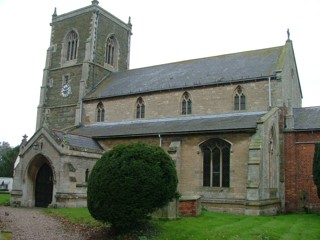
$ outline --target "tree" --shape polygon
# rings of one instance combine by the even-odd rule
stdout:
[[[7,142],[3,142],[5,141],[1,142],[0,143],[0,161],[2,158],[2,152],[8,148],[10,148],[10,144]]]
[[[2,144],[0,148],[0,176],[3,177],[13,177],[14,164],[17,157],[19,153],[19,146],[15,147],[16,148],[11,148],[10,145]]]
[[[93,169],[89,178],[87,196],[88,209],[92,216],[99,221],[111,223],[113,227],[120,228],[126,228],[146,219],[149,214],[160,208],[165,206],[173,199],[177,196],[176,192],[178,180],[174,163],[171,158],[162,148],[142,143],[121,144],[106,153],[98,160]]]
[[[313,176],[314,182],[317,187],[317,192],[319,200],[320,198],[320,143],[316,143],[315,145],[315,149],[313,165]]]

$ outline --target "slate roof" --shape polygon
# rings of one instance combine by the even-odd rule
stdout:
[[[316,107],[297,108],[293,108],[294,122],[294,130],[315,130],[320,129],[320,105]]]
[[[82,126],[71,131],[70,134],[85,136],[95,138],[112,138],[121,137],[144,136],[149,136],[161,134],[177,134],[213,132],[240,131],[256,130],[257,122],[266,112],[245,112],[243,113],[221,114],[217,115],[197,116],[161,119],[139,120],[122,122],[98,123]]]
[[[281,54],[284,46],[257,50],[204,58],[178,62],[118,72],[112,73],[108,76],[90,93],[83,100],[104,98],[146,93],[151,92],[211,85],[251,80],[264,79],[270,76],[275,76],[275,72],[282,68],[281,64]]]
[[[55,136],[61,141],[63,141],[72,148],[80,149],[78,148],[85,149],[89,149],[97,151],[99,151],[103,150],[99,144],[91,138],[90,137],[75,135],[68,133],[67,134],[59,131],[54,131]]]

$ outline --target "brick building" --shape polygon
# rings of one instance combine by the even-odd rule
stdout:
[[[125,23],[100,7],[95,0],[91,5],[62,15],[53,14],[51,40],[46,59],[37,118],[37,131],[29,140],[24,139],[21,145],[20,158],[15,170],[12,199],[24,206],[42,206],[75,207],[86,206],[86,183],[91,170],[102,153],[121,143],[141,141],[159,145],[167,151],[175,162],[179,179],[178,189],[182,196],[181,201],[185,207],[187,199],[195,199],[209,210],[251,214],[272,214],[284,209],[286,200],[284,166],[284,136],[281,121],[284,117],[282,113],[290,103],[295,108],[301,108],[302,94],[292,43],[289,37],[283,46],[178,62],[129,70],[131,22]]]
[[[287,117],[287,126],[284,132],[285,136],[285,207],[286,211],[303,211],[304,206],[310,209],[319,208],[320,202],[317,194],[317,190],[313,180],[313,163],[315,148],[315,143],[320,143],[320,123],[319,119],[320,113],[320,107],[309,107],[307,108],[293,108],[289,113]]]

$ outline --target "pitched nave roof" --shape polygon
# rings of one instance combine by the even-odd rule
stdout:
[[[270,76],[275,76],[276,72],[282,68],[282,57],[284,46],[270,48],[243,52],[190,60],[136,69],[120,72],[114,72],[109,75],[90,93],[85,98],[85,100],[105,98],[140,94],[168,90],[189,88],[244,81],[263,79]]]
[[[243,131],[255,131],[259,119],[267,113],[265,112],[241,112],[243,113],[220,114],[216,115],[196,116],[189,116],[174,118],[155,119],[143,120],[142,119],[138,120],[121,122],[103,122],[77,127],[68,133],[70,134],[91,137],[96,139],[101,138],[112,138],[125,137],[152,136],[160,134],[162,135],[199,133],[212,132]]]

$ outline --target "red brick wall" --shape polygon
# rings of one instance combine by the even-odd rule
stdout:
[[[301,199],[301,193],[305,191],[307,193],[306,204],[307,206],[311,206],[315,205],[319,206],[320,202],[318,198],[317,193],[316,187],[313,181],[313,162],[315,142],[320,142],[320,132],[313,132],[295,132],[285,133],[285,203],[286,211],[303,211]]]
[[[199,215],[199,207],[200,201],[199,199],[196,199],[192,200],[187,200],[181,201],[180,199],[179,206],[179,214],[183,216],[195,216]]]

